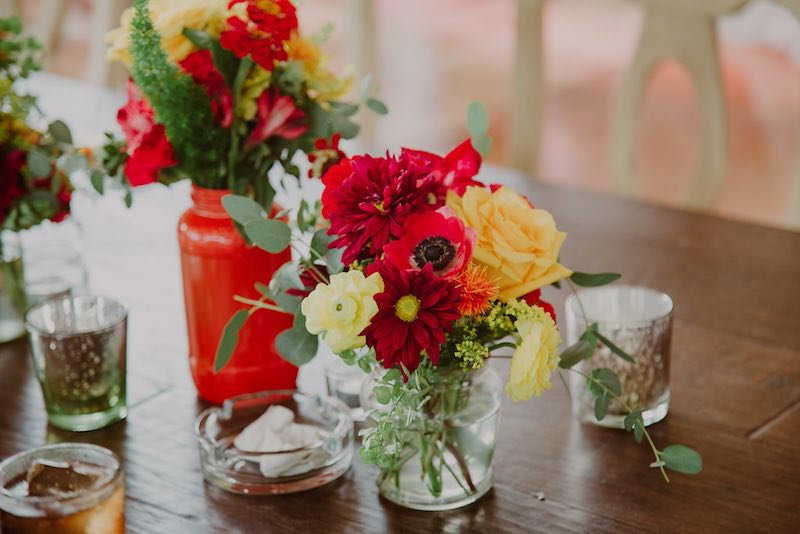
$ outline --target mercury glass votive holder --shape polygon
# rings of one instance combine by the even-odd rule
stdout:
[[[123,304],[110,298],[93,296],[80,296],[52,299],[32,307],[26,315],[26,325],[31,343],[34,367],[42,389],[49,422],[55,426],[74,431],[84,431],[100,428],[122,419],[127,415],[126,398],[126,365],[127,309]]]
[[[670,401],[669,378],[673,316],[673,301],[668,295],[645,287],[617,285],[583,289],[566,299],[566,335],[568,347],[578,341],[587,324],[597,323],[599,333],[635,359],[633,363],[627,362],[602,343],[597,344],[593,355],[574,367],[584,375],[588,375],[596,368],[607,368],[613,371],[621,382],[621,400],[611,400],[606,417],[601,420],[596,419],[594,411],[595,397],[588,389],[586,378],[577,373],[572,373],[571,392],[573,411],[581,420],[608,427],[623,428],[628,409],[641,411],[645,426],[661,421],[667,415]]]

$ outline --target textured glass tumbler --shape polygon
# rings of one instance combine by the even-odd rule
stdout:
[[[98,429],[127,416],[126,399],[126,357],[127,311],[124,305],[110,298],[85,296],[50,300],[33,307],[27,314],[26,324],[31,342],[34,366],[41,384],[49,421],[55,426],[69,430],[80,431]]]
[[[575,368],[587,375],[595,368],[608,368],[615,372],[621,383],[621,397],[632,410],[641,410],[645,425],[651,425],[661,420],[667,415],[670,397],[669,386],[673,301],[668,295],[649,288],[629,286],[608,286],[582,290],[568,297],[566,303],[567,345],[576,343],[586,327],[585,315],[590,324],[597,323],[599,332],[634,358],[634,363],[628,363],[599,342],[592,357],[579,363]],[[606,417],[599,422],[594,415],[594,397],[588,390],[586,378],[573,372],[571,382],[573,412],[582,420],[607,427],[624,428],[624,417],[628,412],[624,405],[617,400],[611,401]]]

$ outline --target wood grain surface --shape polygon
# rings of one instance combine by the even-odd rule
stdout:
[[[379,498],[374,482],[375,472],[356,457],[353,468],[339,480],[323,488],[289,496],[252,498],[223,493],[203,482],[193,430],[194,418],[206,405],[196,399],[188,372],[179,299],[179,281],[173,269],[162,276],[139,274],[136,300],[131,305],[132,332],[129,374],[130,414],[127,421],[90,433],[67,433],[47,426],[40,390],[32,371],[25,341],[0,346],[0,458],[51,441],[84,441],[104,445],[122,456],[126,472],[128,531],[133,532],[555,532],[796,532],[800,531],[800,272],[800,234],[770,229],[539,184],[518,174],[489,170],[486,181],[508,181],[526,193],[536,205],[551,210],[568,238],[561,257],[565,265],[585,271],[623,271],[625,282],[651,286],[672,295],[676,304],[671,385],[672,403],[668,418],[651,428],[657,444],[683,443],[696,447],[704,457],[704,472],[695,478],[674,473],[668,486],[652,468],[649,448],[637,445],[628,433],[580,424],[571,416],[568,397],[557,379],[552,391],[527,403],[505,403],[494,464],[496,481],[493,491],[472,506],[454,512],[434,513],[407,511]],[[103,243],[103,250],[87,250],[87,257],[105,258],[103,272],[92,269],[104,292],[123,294],[130,290],[130,272],[146,273],[147,254],[141,253],[141,265],[113,261],[131,252],[123,236]],[[545,294],[563,311],[563,293],[548,289]],[[174,240],[174,228],[167,228],[162,239]],[[492,362],[505,375],[507,361]],[[151,236],[138,236],[144,248]]]

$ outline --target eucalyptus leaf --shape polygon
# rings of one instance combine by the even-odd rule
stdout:
[[[608,394],[607,390],[617,396],[621,394],[621,387],[620,382],[616,374],[611,369],[605,368],[598,368],[592,370],[590,374],[589,389],[591,393],[597,396]]]
[[[328,246],[337,236],[331,236],[327,234],[327,229],[320,229],[315,232],[311,241],[310,247],[319,257],[324,258],[329,252]],[[318,256],[314,255],[315,259]]]
[[[307,363],[313,359],[318,349],[319,340],[317,335],[310,334],[305,326],[305,318],[299,310],[295,316],[293,327],[284,331],[278,335],[275,341],[275,345],[282,358],[297,366]]]
[[[490,153],[492,144],[492,138],[485,132],[484,132],[477,135],[471,136],[471,143],[474,148],[479,152],[482,157],[486,157]]]
[[[608,395],[602,395],[597,397],[595,401],[594,412],[596,419],[599,421],[603,420],[607,414],[610,401]]]
[[[72,145],[73,142],[71,133],[68,126],[62,120],[57,120],[49,124],[48,130],[53,139],[58,143],[66,145]]]
[[[638,410],[637,411],[633,411],[627,414],[624,419],[624,426],[625,430],[629,432],[633,430],[635,425],[639,424],[643,425],[642,412]]]
[[[595,332],[596,337],[605,345],[615,354],[624,360],[630,363],[634,363],[634,358],[615,344],[610,340],[598,332]]]
[[[88,163],[86,157],[80,154],[72,153],[73,154],[63,155],[58,164],[59,168],[65,173],[69,175],[78,170],[86,168]]]
[[[104,176],[102,172],[96,169],[93,169],[90,174],[90,180],[91,184],[97,193],[102,195],[104,192]]]
[[[637,423],[633,428],[633,432],[635,440],[637,443],[641,444],[644,436],[644,426],[643,421],[641,423],[637,422]]]
[[[260,220],[252,220],[244,225],[244,231],[248,238],[257,246],[262,249],[274,254],[278,253],[286,249],[289,245],[291,238],[291,232],[289,226],[285,223],[281,221],[272,219],[262,219]]]
[[[388,386],[376,386],[373,391],[379,404],[388,404],[391,398],[392,392],[392,388]]]
[[[686,474],[699,474],[702,470],[702,458],[698,452],[684,445],[675,444],[667,447],[660,453],[660,459],[664,462],[664,466],[669,469],[678,472]]]
[[[559,367],[565,369],[569,369],[581,361],[589,358],[594,354],[595,344],[585,340],[580,340],[569,347],[562,352],[560,356]]]
[[[47,154],[38,148],[34,148],[28,153],[27,164],[29,171],[34,177],[41,178],[50,176],[52,169],[51,161]]]
[[[265,219],[265,213],[261,206],[253,200],[247,197],[240,195],[225,195],[222,199],[222,205],[230,217],[241,225],[245,225],[252,221]]]
[[[606,285],[615,281],[621,278],[621,274],[608,272],[602,273],[589,273],[579,272],[575,271],[570,277],[570,280],[578,286],[587,287],[596,287]]]
[[[366,104],[368,108],[377,114],[384,115],[388,114],[388,109],[386,105],[381,101],[377,99],[373,98],[366,99]]]
[[[184,27],[183,34],[190,42],[199,48],[204,49],[209,49],[211,46],[214,39],[205,31]]]
[[[239,332],[246,322],[249,315],[247,311],[243,309],[236,312],[229,320],[224,329],[218,345],[214,366],[215,373],[217,373],[225,367],[229,361],[235,349],[238,342]]]
[[[131,207],[133,202],[133,198],[131,192],[127,191],[124,197],[124,202],[127,208]]]
[[[488,119],[488,114],[482,103],[474,101],[469,104],[467,112],[467,126],[470,136],[474,137],[480,134],[487,132],[489,124]]]

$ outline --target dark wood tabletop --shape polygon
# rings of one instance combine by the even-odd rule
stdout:
[[[193,428],[195,417],[207,404],[197,400],[189,377],[179,302],[164,302],[179,295],[180,281],[174,267],[161,276],[139,275],[136,302],[131,304],[131,336],[128,379],[130,413],[126,421],[89,433],[67,433],[47,426],[42,397],[30,364],[25,340],[0,346],[0,458],[51,441],[85,441],[109,447],[122,457],[126,471],[128,531],[133,532],[488,532],[575,531],[800,532],[800,234],[652,206],[600,194],[570,191],[509,176],[539,206],[550,210],[568,237],[560,258],[567,266],[586,271],[622,271],[626,282],[654,287],[671,295],[676,303],[671,382],[672,402],[668,418],[650,428],[657,444],[683,443],[697,448],[705,458],[700,476],[672,475],[668,486],[651,467],[651,452],[625,432],[580,424],[571,414],[567,395],[557,379],[551,391],[526,403],[505,402],[494,465],[495,488],[478,502],[461,510],[439,513],[407,511],[379,498],[374,482],[375,472],[356,457],[352,469],[339,480],[313,491],[280,497],[249,497],[227,494],[203,483]],[[141,265],[113,261],[128,243],[118,234],[101,252],[115,273],[98,272],[123,294],[149,257],[141,256]],[[564,294],[548,288],[546,295],[562,310]],[[507,361],[492,362],[504,375]],[[138,235],[145,244],[152,236]]]

